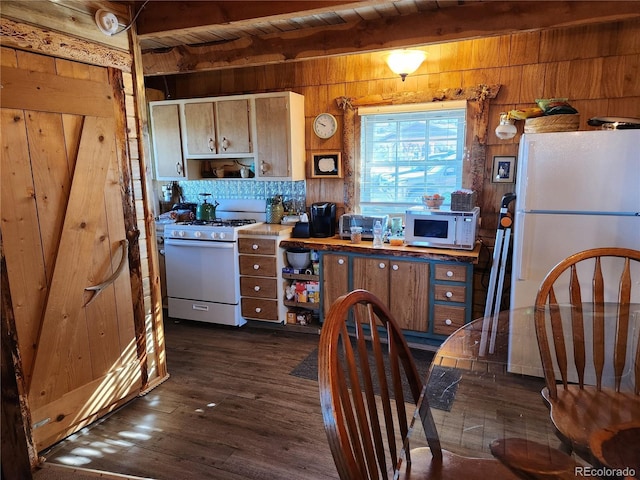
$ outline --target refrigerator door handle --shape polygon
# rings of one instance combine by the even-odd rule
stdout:
[[[521,214],[515,222],[514,235],[519,241],[514,242],[514,252],[512,257],[516,259],[515,268],[515,278],[519,281],[523,281],[527,279],[529,274],[530,250],[532,250],[524,245],[527,240],[525,225],[526,221],[525,216]]]

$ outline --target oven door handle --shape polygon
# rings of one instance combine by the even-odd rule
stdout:
[[[185,240],[179,239],[165,238],[165,246],[191,247],[204,248],[235,249],[235,242],[208,241],[196,240]]]

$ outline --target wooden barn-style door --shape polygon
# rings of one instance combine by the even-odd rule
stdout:
[[[13,313],[35,448],[39,451],[102,416],[139,393],[144,381],[143,361],[138,356],[129,268],[127,234],[123,208],[125,200],[121,169],[125,134],[123,105],[118,105],[119,71],[3,48],[1,129],[2,133],[1,231]]]

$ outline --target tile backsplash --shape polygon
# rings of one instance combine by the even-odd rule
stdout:
[[[184,201],[197,203],[201,201],[200,193],[210,193],[213,199],[261,199],[265,200],[276,195],[281,195],[285,201],[292,201],[297,206],[304,206],[306,195],[306,181],[256,181],[244,179],[226,180],[198,180],[177,182],[181,189]],[[158,182],[158,190],[161,195],[161,187],[162,183]]]

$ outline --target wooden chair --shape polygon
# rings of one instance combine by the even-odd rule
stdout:
[[[640,251],[621,248],[596,248],[574,254],[559,263],[549,272],[539,288],[535,303],[535,324],[546,384],[542,394],[550,408],[550,416],[567,451],[573,451],[589,461],[593,460],[589,447],[590,437],[600,430],[620,424],[640,421],[640,338],[635,338],[640,322],[630,323],[630,305],[632,286],[637,285],[640,279],[631,277],[632,263],[640,266]],[[616,285],[605,285],[604,278],[616,277]],[[562,292],[558,284],[568,282],[568,292]],[[636,352],[634,359],[627,361],[635,345]],[[589,292],[582,289],[580,278]],[[568,299],[568,304],[564,306],[563,296]],[[593,322],[583,320],[592,316]]]
[[[400,329],[387,308],[372,294],[365,290],[355,290],[337,299],[331,307],[322,327],[319,348],[319,390],[325,430],[337,469],[342,480],[392,479],[404,444],[407,440],[411,416],[419,399],[423,386],[411,353]],[[493,458],[479,459],[461,457],[442,449],[426,398],[423,398],[421,414],[429,446],[410,450],[404,461],[400,479],[468,479],[479,478],[509,479],[516,478],[509,470]],[[347,320],[354,318],[355,334],[353,340],[347,332]],[[404,376],[410,392],[405,396],[402,382]]]

